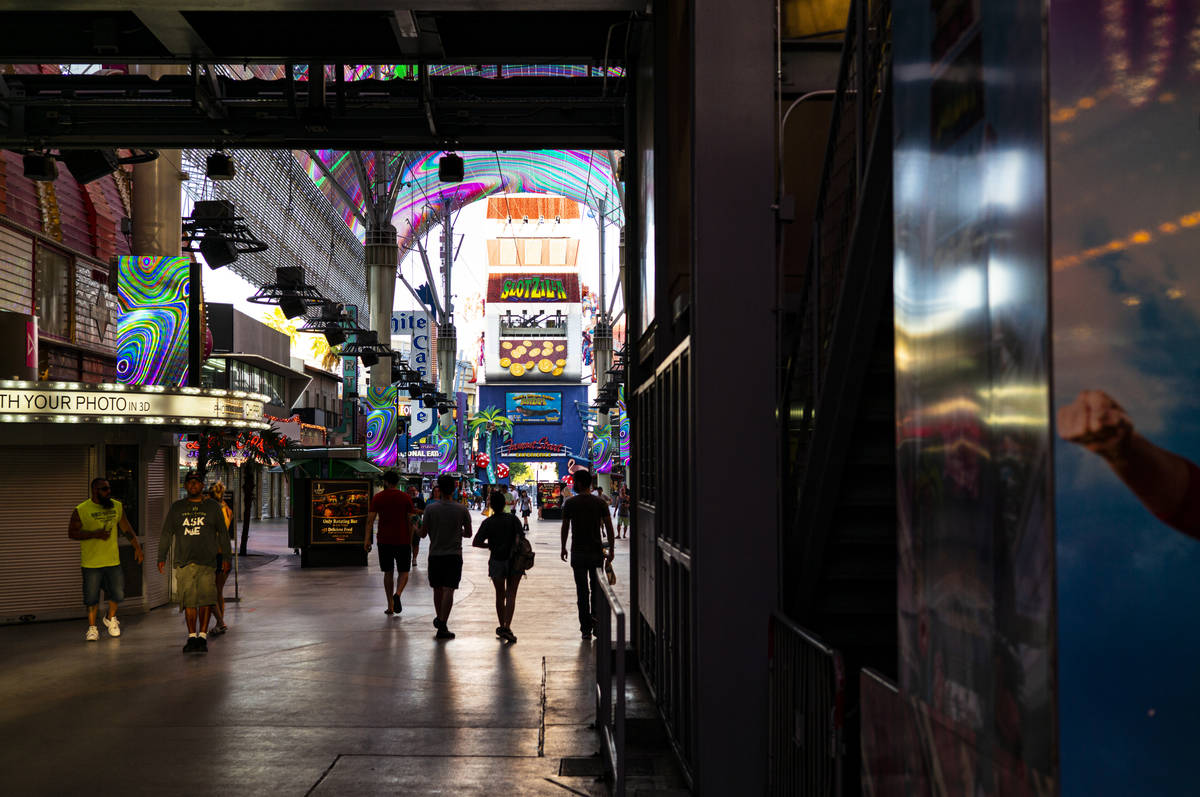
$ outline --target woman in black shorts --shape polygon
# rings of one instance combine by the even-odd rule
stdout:
[[[520,508],[524,532],[529,530],[528,519],[532,512],[532,500],[527,490],[521,490],[518,501]]]
[[[514,644],[517,640],[510,627],[515,607],[515,598],[522,573],[512,570],[511,557],[518,536],[522,531],[520,522],[514,514],[505,512],[505,498],[503,493],[492,492],[489,498],[489,505],[494,514],[485,519],[472,543],[473,547],[490,549],[489,566],[489,575],[495,587],[497,616],[499,623],[495,634],[501,639]]]

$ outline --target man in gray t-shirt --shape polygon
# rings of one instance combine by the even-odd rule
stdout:
[[[441,475],[438,480],[438,489],[442,499],[428,504],[422,517],[420,537],[429,536],[430,540],[427,569],[429,582],[434,591],[436,639],[453,639],[456,635],[448,629],[447,622],[453,603],[453,595],[460,583],[463,563],[462,552],[462,539],[472,537],[472,525],[469,511],[454,499],[455,481],[450,475]]]

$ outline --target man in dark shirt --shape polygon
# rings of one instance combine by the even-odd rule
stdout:
[[[407,585],[412,559],[412,530],[410,518],[414,513],[412,501],[406,493],[398,489],[399,475],[392,470],[383,475],[384,489],[372,497],[367,518],[367,533],[364,543],[365,550],[370,551],[375,519],[379,518],[379,528],[377,536],[379,565],[384,575],[383,579],[387,598],[386,615],[399,614],[402,610],[401,595]],[[393,582],[393,563],[397,573],[397,580]]]
[[[452,607],[454,591],[458,588],[461,578],[463,561],[462,552],[462,539],[472,537],[472,527],[469,510],[454,500],[454,477],[443,475],[438,478],[438,499],[427,504],[422,521],[420,536],[430,536],[427,570],[430,585],[433,589],[436,614],[434,625],[438,630],[436,635],[437,639],[453,639],[456,635],[447,628],[447,621]]]
[[[232,558],[227,526],[220,505],[203,495],[204,482],[196,472],[188,472],[185,477],[186,498],[175,501],[164,520],[158,550],[157,568],[162,574],[169,549],[174,548],[173,557],[175,579],[180,606],[184,608],[188,637],[183,653],[207,653],[207,628],[211,610],[217,602],[215,575],[219,553],[224,572],[228,572]]]
[[[591,638],[594,626],[594,620],[591,608],[590,571],[613,559],[614,551],[614,530],[607,506],[602,499],[591,493],[592,474],[584,469],[572,473],[573,488],[576,495],[566,501],[562,508],[561,547],[561,560],[568,561],[568,530],[573,527],[571,538],[570,561],[574,574],[581,636],[585,641]],[[608,549],[607,556],[603,551],[600,533],[602,524],[607,533]]]

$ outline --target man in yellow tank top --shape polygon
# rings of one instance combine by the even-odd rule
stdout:
[[[126,518],[121,502],[111,498],[111,488],[107,480],[101,477],[91,481],[91,498],[78,505],[73,512],[69,523],[68,536],[81,542],[81,564],[84,602],[88,612],[88,629],[85,636],[86,641],[98,641],[99,634],[96,624],[100,591],[103,587],[108,603],[107,615],[103,621],[111,637],[118,637],[121,633],[119,622],[116,617],[118,603],[124,599],[124,579],[120,563],[116,533],[119,529],[132,543],[138,564],[143,562],[143,552],[136,534]]]

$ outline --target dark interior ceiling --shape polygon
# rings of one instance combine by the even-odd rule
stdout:
[[[623,29],[610,41],[608,29],[629,19],[629,10],[551,11],[458,11],[416,12],[360,9],[352,1],[339,8],[308,10],[261,10],[266,4],[254,4],[250,10],[44,10],[0,11],[0,63],[85,63],[97,61],[129,63],[189,62],[194,60],[239,63],[304,63],[315,61],[368,64],[405,63],[414,59],[434,63],[602,63],[607,42],[611,58],[622,50]]]
[[[625,80],[600,70],[625,65],[627,43],[641,3],[628,0],[514,0],[445,0],[434,10],[393,8],[399,0],[4,0],[0,20],[0,147],[14,149],[99,146],[387,149],[463,148],[608,148],[622,146]],[[208,65],[256,65],[327,65],[332,75],[343,74],[337,65],[412,64],[418,68],[404,79],[328,81],[323,88],[288,78],[237,80]],[[188,73],[154,80],[145,75],[41,75],[20,64],[101,64],[135,71],[133,65],[186,64]],[[435,67],[449,65],[535,65],[579,65],[581,73],[492,78],[461,74],[438,74]]]

